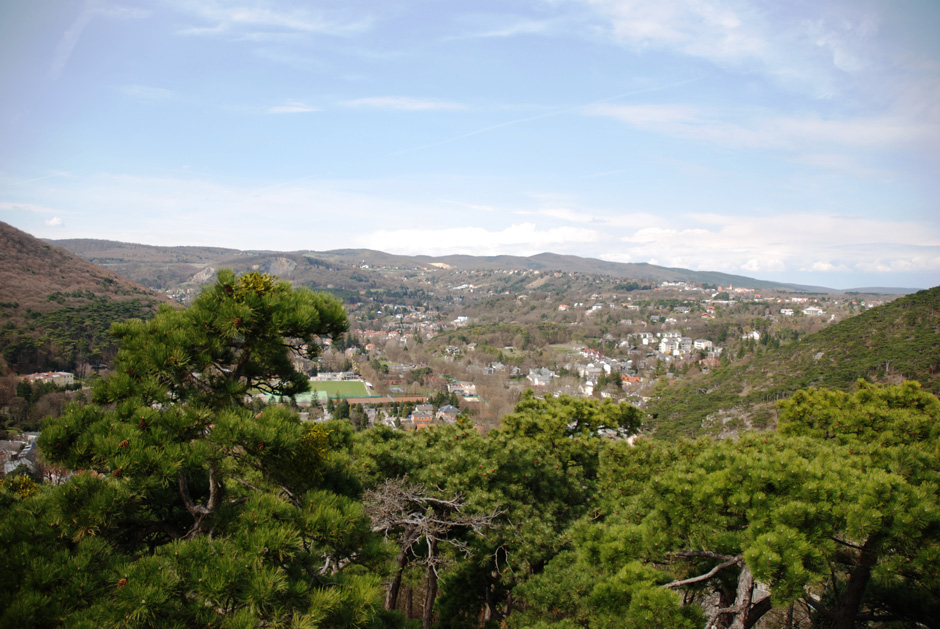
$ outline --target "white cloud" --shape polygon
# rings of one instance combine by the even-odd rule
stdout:
[[[771,272],[780,272],[785,270],[786,266],[782,260],[776,259],[762,259],[752,258],[740,266],[741,270],[752,273]]]
[[[296,101],[289,101],[285,104],[268,108],[266,113],[273,114],[306,113],[318,111],[316,107],[309,106],[302,102]]]
[[[822,260],[814,262],[810,267],[810,270],[818,272],[845,272],[850,270],[849,267],[843,264],[834,264],[828,260]]]
[[[638,229],[621,237],[627,251],[602,256],[607,259],[622,261],[656,261],[661,265],[744,274],[781,273],[785,271],[808,271],[825,274],[856,272],[940,272],[940,232],[934,227],[910,222],[842,216],[806,214],[741,217],[713,214],[687,215],[682,222],[693,226],[682,228],[649,227]]]
[[[741,216],[712,213],[674,215],[639,212],[612,214],[552,196],[535,199],[544,209],[526,212],[526,219],[514,224],[507,222],[521,213],[518,208],[493,205],[471,207],[471,211],[445,211],[446,204],[402,198],[401,181],[331,181],[305,177],[279,182],[233,185],[191,177],[148,177],[100,173],[64,178],[51,187],[43,181],[4,186],[6,198],[0,197],[0,209],[7,222],[44,231],[35,235],[57,238],[101,238],[161,245],[205,245],[288,251],[364,247],[405,254],[529,255],[547,251],[625,262],[648,262],[666,266],[782,279],[804,271],[807,277],[883,276],[875,285],[901,285],[891,277],[917,273],[921,278],[940,277],[940,225],[881,217],[867,218],[811,212]],[[835,280],[816,279],[809,283],[838,286]],[[917,284],[937,281],[917,278]]]
[[[510,254],[515,255],[531,255],[577,244],[591,243],[602,239],[597,231],[575,227],[563,227],[540,229],[535,223],[521,223],[496,231],[481,227],[468,226],[464,227],[386,230],[379,230],[360,236],[356,240],[358,246],[394,253],[416,255],[447,255],[451,254],[488,255]]]
[[[452,39],[472,39],[503,38],[514,37],[526,35],[537,35],[553,33],[560,26],[564,26],[564,21],[555,19],[537,20],[510,18],[503,16],[494,16],[491,21],[499,23],[492,26],[486,26]]]
[[[816,115],[784,116],[765,110],[708,110],[685,105],[668,104],[635,106],[599,105],[583,108],[585,114],[609,117],[635,128],[677,138],[703,142],[734,149],[779,150],[802,152],[816,156],[816,162],[824,160],[829,168],[838,165],[837,160],[821,158],[826,148],[843,149],[882,149],[912,146],[928,137],[940,142],[940,124],[913,121],[889,114],[876,116],[838,119],[826,119]]]
[[[722,67],[758,73],[782,85],[822,96],[830,95],[846,79],[868,68],[872,62],[866,52],[878,26],[878,17],[855,3],[835,2],[810,4],[800,7],[785,3],[736,0],[583,0],[600,18],[607,33],[616,41],[636,49],[663,50],[709,61]]]
[[[621,110],[618,115],[626,122],[684,138],[712,141],[726,146],[756,148],[764,145],[790,147],[796,144],[834,143],[847,146],[874,147],[916,143],[919,152],[935,162],[940,161],[940,98],[940,75],[934,43],[914,21],[936,13],[923,7],[901,12],[889,4],[835,0],[813,3],[794,3],[754,0],[570,0],[589,7],[602,29],[615,42],[633,51],[654,51],[708,61],[750,83],[756,78],[771,82],[783,91],[777,107],[787,107],[789,92],[822,100],[817,110],[827,112],[827,116],[798,115],[787,117],[761,115],[755,118],[744,112],[706,113],[683,119],[644,119],[645,110]]]
[[[458,103],[436,100],[420,99],[405,97],[396,97],[370,97],[344,101],[340,104],[350,107],[359,108],[416,111],[439,110],[457,110],[466,108]]]
[[[934,251],[912,256],[892,256],[876,257],[860,262],[855,265],[858,269],[866,272],[885,273],[912,272],[919,272],[924,271],[936,274],[940,273],[940,252]],[[935,276],[934,283],[935,286],[938,282]]]

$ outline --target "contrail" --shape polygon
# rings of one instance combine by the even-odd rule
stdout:
[[[630,91],[588,103],[565,108],[539,115],[517,119],[493,125],[435,142],[395,152],[390,155],[400,155],[419,151],[439,146],[477,135],[501,128],[555,116],[579,110],[587,107],[621,99],[630,96],[672,88],[701,80],[703,76],[653,87]]]

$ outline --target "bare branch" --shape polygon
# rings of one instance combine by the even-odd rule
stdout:
[[[726,568],[740,563],[743,559],[743,557],[739,556],[737,557],[733,557],[716,566],[706,573],[698,576],[687,579],[674,581],[663,586],[666,588],[671,588],[680,587],[708,580],[720,571]]]

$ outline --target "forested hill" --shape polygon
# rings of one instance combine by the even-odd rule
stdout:
[[[661,385],[656,399],[649,407],[657,433],[663,436],[694,435],[702,432],[729,433],[751,426],[764,427],[773,423],[775,416],[775,401],[792,395],[798,389],[812,387],[851,390],[859,378],[880,382],[898,382],[904,379],[916,380],[935,395],[940,394],[940,286],[906,296],[833,325],[793,343],[776,348],[759,350],[750,360],[731,364],[701,376]]]
[[[112,321],[148,315],[165,298],[143,287],[55,246],[49,244],[0,221],[0,351],[8,367],[18,373],[49,369],[74,369],[79,362],[105,359],[112,345],[107,333]]]

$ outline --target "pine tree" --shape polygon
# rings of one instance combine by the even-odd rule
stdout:
[[[58,624],[98,626],[283,626],[368,626],[381,603],[381,587],[371,568],[380,548],[356,494],[358,486],[341,471],[342,426],[303,426],[292,411],[272,405],[255,414],[246,402],[255,391],[289,396],[306,389],[307,381],[292,367],[291,354],[316,354],[318,336],[342,334],[348,325],[339,300],[292,287],[264,274],[221,271],[217,280],[185,311],[164,307],[151,322],[131,321],[113,326],[121,344],[113,374],[95,387],[92,405],[74,406],[44,428],[39,444],[48,459],[77,471],[69,481],[26,498],[8,498],[0,524],[0,542],[6,550],[0,558],[0,626],[54,626]]]

